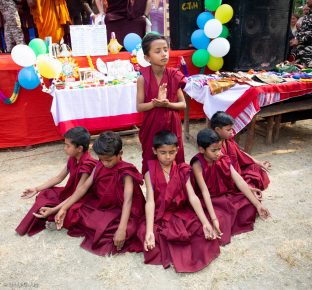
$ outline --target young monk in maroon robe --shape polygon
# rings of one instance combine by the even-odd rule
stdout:
[[[232,164],[236,170],[240,174],[253,190],[254,193],[261,198],[261,190],[265,190],[267,188],[270,181],[267,173],[271,167],[271,163],[267,161],[259,161],[255,159],[240,149],[238,145],[234,140],[233,129],[234,120],[230,115],[221,111],[217,111],[212,117],[210,121],[211,128],[216,131],[222,140],[222,152],[230,157]]]
[[[210,195],[213,206],[217,212],[221,212],[225,217],[226,215],[230,218],[225,219],[226,224],[221,224],[221,229],[229,242],[229,234],[234,235],[253,230],[253,226],[257,211],[262,219],[267,219],[270,215],[269,211],[264,207],[254,195],[245,181],[237,172],[232,165],[229,157],[221,153],[222,144],[220,138],[215,131],[207,128],[200,131],[197,136],[197,141],[199,153],[192,158],[191,163],[197,185],[197,192],[201,198],[206,199],[205,195]]]
[[[168,44],[165,38],[159,35],[150,33],[143,38],[142,47],[146,60],[151,63],[151,66],[141,69],[141,75],[137,81],[137,110],[144,113],[143,122],[139,133],[139,137],[142,147],[142,173],[145,174],[147,167],[147,161],[155,158],[152,148],[153,144],[153,137],[155,133],[161,130],[167,130],[174,133],[178,137],[179,145],[176,161],[178,163],[184,162],[184,155],[182,135],[182,129],[179,111],[184,109],[186,105],[182,89],[185,85],[185,80],[183,75],[175,69],[166,67],[169,57],[169,51]]]
[[[64,222],[64,227],[68,229],[68,234],[72,236],[83,236],[84,239],[81,245],[83,248],[97,255],[116,254],[118,252],[139,252],[143,250],[142,245],[138,239],[136,234],[139,219],[143,217],[145,200],[139,185],[143,183],[142,175],[138,171],[132,164],[125,162],[121,160],[122,150],[122,141],[118,133],[112,132],[103,132],[96,140],[92,148],[100,158],[93,172],[83,185],[77,189],[73,195],[66,201],[55,217],[57,228],[60,230]]]
[[[195,194],[189,179],[191,170],[190,166],[184,163],[176,164],[174,160],[178,150],[178,140],[174,133],[166,131],[161,131],[154,136],[153,150],[158,160],[152,160],[148,161],[148,170],[145,175],[146,188],[147,190],[145,211],[146,213],[146,220],[141,223],[137,234],[144,245],[144,256],[146,264],[162,265],[165,269],[172,264],[177,272],[195,272],[200,270],[207,266],[210,262],[218,256],[220,252],[218,241],[216,239],[217,235],[214,231],[205,215],[199,199]]]
[[[88,151],[90,140],[90,134],[84,127],[74,127],[66,132],[64,136],[65,140],[65,144],[64,151],[69,157],[67,164],[61,172],[56,176],[39,186],[32,188],[28,188],[23,192],[22,197],[24,199],[32,197],[39,192],[34,205],[32,207],[16,229],[16,232],[21,235],[27,234],[30,236],[35,234],[44,229],[46,224],[48,229],[51,225],[47,220],[48,216],[50,220],[54,220],[54,214],[59,210],[63,203],[80,185],[84,183],[91,173],[97,161],[90,155]],[[65,186],[66,187],[54,187],[64,180],[69,173],[69,178]]]

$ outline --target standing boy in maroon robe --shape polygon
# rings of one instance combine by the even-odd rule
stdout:
[[[21,235],[25,235],[26,233],[30,236],[39,232],[45,228],[46,218],[50,216],[53,221],[53,216],[60,208],[62,204],[77,188],[83,184],[92,172],[96,162],[88,152],[90,140],[90,134],[84,127],[74,127],[66,132],[64,136],[65,142],[64,151],[69,157],[67,164],[61,172],[56,176],[39,186],[32,188],[28,188],[23,192],[22,197],[23,199],[29,198],[35,195],[39,192],[34,205],[32,207],[16,229],[16,232]],[[54,187],[64,180],[69,173],[69,178],[65,186],[66,187]]]
[[[206,128],[200,131],[197,136],[197,141],[199,153],[192,158],[191,163],[197,185],[197,192],[202,199],[207,199],[206,194],[210,195],[215,210],[230,218],[225,219],[226,223],[220,225],[228,243],[230,234],[234,235],[253,230],[253,226],[257,212],[263,220],[271,216],[268,210],[264,208],[257,198],[253,194],[248,185],[234,168],[229,157],[221,153],[222,144],[219,136],[211,129]]]
[[[179,111],[184,109],[186,105],[182,90],[186,84],[182,73],[173,68],[166,68],[169,58],[169,48],[166,39],[160,35],[149,33],[142,39],[142,47],[146,60],[152,65],[141,69],[141,75],[137,81],[137,110],[144,113],[142,125],[140,128],[139,137],[142,147],[142,156],[143,160],[142,173],[145,174],[147,167],[147,160],[156,159],[152,150],[153,144],[153,137],[155,133],[161,130],[167,130],[173,133],[178,137],[179,145],[176,160],[177,163],[184,162],[184,156],[181,119]]]
[[[271,163],[267,161],[259,161],[255,159],[240,149],[238,145],[234,140],[233,131],[234,120],[230,115],[222,111],[217,111],[212,117],[210,121],[210,125],[213,130],[219,135],[222,141],[222,152],[230,157],[232,164],[236,170],[244,179],[249,185],[253,191],[257,196],[261,198],[261,192],[258,190],[264,190],[267,188],[270,181],[267,173],[271,167]]]
[[[217,236],[205,215],[199,199],[194,192],[190,180],[191,167],[184,163],[176,164],[175,159],[178,149],[178,140],[174,133],[166,131],[161,131],[155,135],[153,145],[153,150],[158,160],[152,160],[148,161],[148,170],[145,175],[146,189],[147,187],[145,213],[146,211],[146,221],[142,222],[138,231],[138,235],[144,246],[144,256],[146,264],[162,265],[165,269],[172,264],[177,272],[195,272],[200,270],[207,266],[210,262],[218,256],[220,252]]]
[[[121,160],[122,150],[122,141],[118,133],[112,132],[103,132],[95,141],[93,149],[98,156],[99,160],[92,174],[81,187],[77,189],[70,199],[67,200],[55,217],[57,228],[60,230],[64,222],[64,227],[68,229],[68,234],[72,236],[83,236],[84,238],[81,247],[98,255],[115,254],[118,252],[139,252],[143,250],[142,244],[137,238],[137,228],[139,219],[144,215],[144,206],[145,200],[139,185],[143,183],[142,176],[135,167],[131,164]]]

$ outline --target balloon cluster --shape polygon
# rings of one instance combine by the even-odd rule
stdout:
[[[46,78],[51,79],[57,78],[60,74],[62,70],[62,63],[58,60],[54,58],[47,55],[48,49],[46,43],[42,39],[36,38],[31,40],[28,46],[23,44],[19,44],[13,47],[11,52],[11,56],[14,62],[18,65],[23,67],[18,74],[18,81],[21,86],[26,89],[31,90],[36,88],[40,83],[44,84],[42,77]]]
[[[230,21],[233,16],[233,8],[227,4],[221,4],[223,0],[205,0],[205,9],[206,11],[199,14],[196,23],[199,28],[192,33],[191,40],[192,45],[197,49],[192,56],[192,63],[197,67],[203,68],[207,65],[210,70],[216,71],[222,68],[224,62],[223,57],[230,51],[230,45],[227,39],[229,32],[228,28],[224,24]],[[215,12],[214,15],[210,12]]]

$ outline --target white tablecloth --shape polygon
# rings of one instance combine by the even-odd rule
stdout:
[[[249,85],[239,85],[237,84],[230,89],[221,93],[212,96],[208,85],[201,87],[197,86],[190,77],[184,89],[184,90],[188,95],[204,105],[203,108],[206,115],[211,118],[214,113],[218,111],[225,111],[243,95],[250,87]]]
[[[131,83],[131,84],[107,86],[95,87],[79,89],[72,89],[54,90],[52,93],[53,98],[51,110],[55,124],[58,125],[60,122],[77,119],[102,117],[136,113],[136,83]]]
[[[99,128],[98,123],[107,121],[109,117],[119,117],[111,119],[114,122],[119,122],[122,124],[117,124],[116,128],[126,125],[132,115],[136,118],[138,114],[136,108],[136,83],[130,83],[128,84],[82,88],[57,90],[53,90],[51,94],[53,98],[51,110],[55,125],[58,126],[62,134],[68,129],[76,125],[86,126],[90,130],[97,129]],[[123,116],[127,116],[125,118],[125,124],[123,124]],[[84,125],[84,121],[88,123],[88,125]],[[93,129],[92,124],[96,124]]]

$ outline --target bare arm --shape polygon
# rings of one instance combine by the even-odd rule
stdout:
[[[244,193],[244,194],[255,207],[257,207],[260,203],[254,196],[251,191],[248,185],[245,181],[234,168],[231,164],[230,169],[232,178],[236,185],[239,190]]]
[[[197,161],[193,163],[192,167],[195,178],[198,185],[202,194],[204,201],[210,217],[212,221],[214,229],[216,233],[218,238],[221,238],[222,234],[223,234],[221,230],[220,231],[220,226],[219,221],[215,213],[212,203],[209,191],[206,184],[202,174],[202,168],[199,161]]]
[[[167,98],[166,96],[167,92],[167,84],[163,84],[159,86],[159,90],[157,98],[154,99],[150,102],[146,103],[144,102],[145,96],[144,83],[144,79],[141,75],[137,81],[137,110],[138,112],[142,112],[150,110],[154,108],[155,107],[164,107],[176,110],[181,110],[185,109],[186,105],[184,95],[181,89],[178,89],[177,94],[178,98],[178,102],[170,102]]]
[[[124,200],[122,210],[121,220],[120,221],[119,228],[126,230],[128,222],[130,215],[132,203],[133,193],[133,180],[131,176],[127,175],[124,179]]]
[[[50,188],[58,184],[64,180],[68,174],[68,170],[66,165],[59,174],[40,185],[33,188],[26,188],[23,192],[21,196],[23,198],[29,198],[33,196],[39,192],[45,189]]]
[[[244,151],[245,154],[252,159],[254,163],[259,165],[262,169],[268,172],[271,168],[272,166],[270,162],[268,161],[260,161],[256,159]]]
[[[257,163],[255,158],[254,158],[249,154],[247,152],[243,151],[246,155],[252,159],[254,163]]]
[[[145,238],[144,247],[145,251],[152,250],[155,246],[155,239],[153,230],[154,224],[155,204],[154,198],[154,194],[150,178],[149,172],[148,171],[145,175],[146,193],[145,216],[146,214],[146,234]]]
[[[44,206],[40,208],[38,212],[35,213],[35,211],[33,214],[35,217],[44,219],[45,218],[49,217],[49,216],[58,212],[64,204],[68,201],[69,197],[68,198],[58,205],[52,208],[50,207]]]
[[[55,222],[58,230],[62,228],[63,224],[66,214],[67,210],[75,203],[83,197],[91,186],[93,181],[94,171],[94,169],[92,173],[87,179],[79,188],[77,187],[74,193],[67,199],[59,210],[56,216],[55,217]]]
[[[198,185],[200,189],[203,196],[204,201],[207,209],[210,216],[211,220],[217,219],[211,200],[210,194],[206,184],[202,175],[202,168],[199,161],[197,161],[193,163],[192,167],[195,178]]]
[[[250,189],[248,185],[244,180],[237,172],[231,164],[230,169],[232,178],[235,183],[237,187],[248,199],[256,208],[259,214],[262,219],[265,219],[271,216],[268,210],[262,206],[262,205],[259,201],[254,195]]]
[[[95,0],[95,2],[100,14],[103,15],[104,15],[104,7],[103,0]]]
[[[65,179],[69,172],[68,171],[67,166],[65,166],[60,173],[46,182],[36,187],[36,188],[38,192],[45,189],[50,188],[60,183]]]
[[[153,105],[156,107],[164,107],[175,110],[180,110],[185,109],[186,105],[184,97],[184,95],[181,89],[178,90],[177,94],[178,98],[178,102],[171,102],[167,99],[166,92],[167,94],[167,90],[166,88],[167,84],[164,84],[159,87],[159,89],[158,98],[152,100]],[[165,87],[165,96],[163,96],[164,92],[162,92],[164,85]]]
[[[61,203],[54,207],[53,208],[44,206],[39,209],[38,213],[33,213],[34,215],[35,216],[39,218],[46,218],[51,215],[54,214],[59,211],[64,204],[68,201],[70,197],[69,197]],[[81,177],[75,190],[81,186],[87,179],[89,176],[89,174],[85,173],[84,172],[81,176]]]
[[[144,78],[141,76],[139,76],[137,80],[137,103],[136,108],[137,106],[137,111],[140,112],[148,111],[154,108],[154,106],[153,102],[144,103],[145,96],[144,83]]]
[[[85,180],[85,182],[78,187],[78,185],[74,193],[68,198],[64,204],[63,203],[62,209],[67,210],[75,203],[81,199],[87,192],[90,187],[91,187],[93,180],[94,170],[91,175]]]
[[[216,238],[216,236],[207,218],[206,217],[200,201],[196,194],[195,193],[191,184],[190,180],[188,180],[186,184],[186,185],[188,196],[189,201],[194,210],[196,214],[203,226],[203,231],[206,239],[212,239]]]
[[[90,15],[93,13],[92,9],[87,1],[82,1],[83,7],[86,12]]]
[[[145,9],[144,14],[144,15],[148,16],[150,13],[152,4],[152,0],[147,0]]]
[[[155,207],[154,194],[150,178],[149,172],[148,171],[145,175],[146,193],[146,202],[145,206],[146,220],[146,232],[153,232],[154,218]]]
[[[83,185],[88,178],[89,178],[90,174],[86,173],[82,173],[82,174],[78,183],[76,187],[77,190],[81,185]]]
[[[114,236],[113,241],[114,239],[114,244],[117,248],[117,250],[121,250],[124,244],[126,236],[126,231],[131,211],[132,202],[133,194],[133,180],[131,176],[127,175],[124,179],[124,198],[120,222],[117,230]]]

